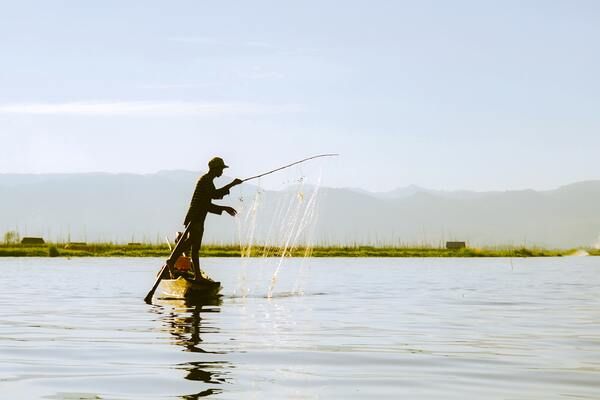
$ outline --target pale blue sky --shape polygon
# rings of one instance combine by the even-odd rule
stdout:
[[[341,152],[342,158],[321,162],[324,184],[331,186],[355,186],[373,190],[387,190],[413,183],[438,189],[545,189],[580,180],[600,178],[598,156],[600,145],[600,2],[592,1],[145,1],[0,1],[0,172],[152,172],[169,169],[203,170],[209,157],[221,154],[231,166],[230,174],[243,177],[321,152]]]

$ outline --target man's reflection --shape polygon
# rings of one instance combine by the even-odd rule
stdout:
[[[202,382],[208,385],[221,385],[227,382],[228,369],[233,367],[229,362],[215,359],[215,355],[226,354],[223,352],[206,350],[201,347],[202,339],[202,334],[215,333],[219,331],[217,327],[207,321],[203,322],[202,314],[220,312],[221,299],[211,299],[211,301],[169,300],[163,300],[158,305],[164,307],[163,320],[167,329],[174,339],[173,343],[184,348],[186,352],[198,353],[198,361],[177,364],[175,368],[187,371],[185,379],[192,381]],[[180,396],[182,400],[197,399],[222,392],[222,389],[213,387],[191,395]]]

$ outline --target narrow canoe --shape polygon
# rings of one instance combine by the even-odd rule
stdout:
[[[221,288],[221,283],[210,280],[204,280],[200,282],[192,281],[181,276],[176,279],[163,279],[160,284],[157,290],[158,299],[181,299],[204,298],[217,297]]]

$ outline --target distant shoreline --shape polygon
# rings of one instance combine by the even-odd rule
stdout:
[[[556,257],[581,255],[600,256],[600,249],[548,249],[533,247],[497,247],[450,249],[429,247],[410,247],[368,246],[355,245],[357,246],[316,246],[311,248],[301,247],[286,251],[286,256],[293,257],[398,257],[413,258],[432,257],[436,258],[447,257]],[[42,245],[34,245],[4,244],[0,245],[0,257],[168,257],[170,250],[166,245],[146,244],[117,244],[105,243],[70,245],[59,243],[50,243]],[[201,251],[201,257],[241,257],[242,255],[252,257],[282,257],[283,248],[273,247],[255,246],[249,249],[233,245],[205,245]]]

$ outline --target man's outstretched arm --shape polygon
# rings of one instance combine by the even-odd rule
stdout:
[[[216,189],[214,193],[213,199],[222,199],[222,198],[230,193],[230,189],[235,186],[240,184],[244,181],[236,178],[229,184],[219,189]]]

